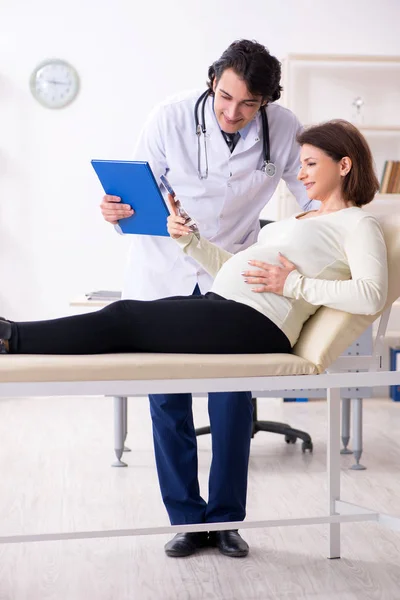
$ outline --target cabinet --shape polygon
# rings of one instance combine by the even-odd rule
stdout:
[[[400,56],[325,55],[291,54],[282,61],[282,83],[284,90],[280,102],[295,113],[303,125],[310,125],[336,118],[342,118],[354,123],[364,134],[371,148],[375,163],[378,179],[381,181],[385,160],[400,160]],[[376,199],[365,209],[375,214],[386,214],[400,211],[400,194],[377,194]],[[280,185],[278,206],[279,218],[284,218],[298,211],[298,205],[282,181]]]

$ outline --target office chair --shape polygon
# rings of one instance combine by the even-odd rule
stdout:
[[[290,444],[294,444],[299,437],[302,441],[302,450],[303,454],[308,449],[311,453],[313,449],[312,440],[309,434],[303,431],[292,428],[289,424],[277,422],[258,420],[257,407],[257,398],[252,398],[253,410],[253,420],[252,439],[258,431],[264,431],[284,435],[286,443]],[[210,433],[210,425],[195,429],[196,436],[198,436]],[[261,228],[274,221],[260,219],[260,224]]]

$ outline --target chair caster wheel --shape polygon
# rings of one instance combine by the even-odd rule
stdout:
[[[310,442],[303,441],[302,444],[302,452],[305,453],[307,449],[310,453],[312,453],[313,449],[313,444],[310,440]]]
[[[287,444],[292,444],[296,443],[297,439],[297,437],[292,435],[285,435],[285,440]]]

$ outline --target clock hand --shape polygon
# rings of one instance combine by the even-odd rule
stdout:
[[[48,85],[49,84],[56,85],[62,85],[64,86],[69,85],[68,83],[60,81],[54,80],[47,80]]]

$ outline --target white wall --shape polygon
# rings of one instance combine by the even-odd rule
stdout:
[[[67,314],[69,299],[94,288],[120,289],[127,241],[116,235],[112,227],[102,221],[98,206],[102,193],[89,161],[93,157],[129,159],[138,131],[151,106],[165,96],[182,89],[204,86],[208,67],[235,38],[248,37],[264,43],[280,58],[289,52],[379,54],[400,54],[400,2],[396,0],[317,0],[254,0],[250,3],[237,0],[172,0],[168,2],[137,0],[0,0],[0,314],[17,319],[41,318]],[[45,110],[29,94],[29,77],[36,64],[49,57],[63,58],[72,63],[80,74],[82,86],[79,97],[69,108],[58,111]]]

